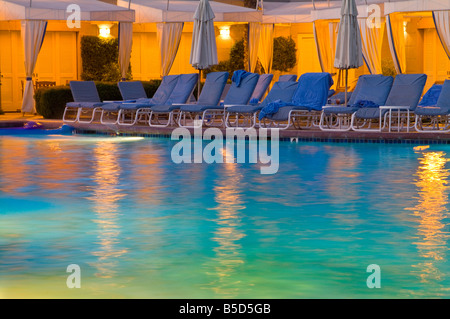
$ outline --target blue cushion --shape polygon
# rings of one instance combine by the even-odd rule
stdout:
[[[331,114],[352,114],[358,110],[360,108],[356,107],[337,106],[335,107],[328,107],[323,109],[324,113],[328,115]]]
[[[146,93],[142,84],[142,82],[138,81],[132,81],[128,82],[124,81],[122,82],[118,82],[118,86],[123,99],[124,100],[134,100],[140,98],[147,98],[147,97]]]
[[[70,86],[74,102],[101,102],[95,83],[92,81],[71,81]]]
[[[438,100],[441,92],[442,90],[443,85],[434,84],[425,94],[419,104],[419,106],[436,106]]]
[[[179,77],[179,75],[167,75],[169,76],[164,76],[162,81],[157,90],[151,99],[151,104],[155,105],[158,104],[165,104],[168,99],[173,91],[178,81]]]
[[[297,79],[297,75],[289,74],[285,74],[287,75],[280,75],[278,81],[282,82],[289,81],[294,81],[294,83]]]
[[[100,102],[70,102],[65,105],[68,107],[73,107],[90,108],[100,107],[104,104]]]
[[[259,79],[259,75],[255,73],[247,73],[240,81],[239,87],[236,82],[233,82],[224,100],[224,104],[248,104],[249,101]]]
[[[187,103],[187,102],[195,87],[198,81],[198,73],[193,73],[191,74],[181,74],[174,88],[169,97],[164,104],[170,105],[171,104],[176,104]]]
[[[209,105],[213,106],[218,104],[222,93],[229,76],[229,72],[213,72],[207,74],[205,82],[197,102],[197,104],[202,105]]]
[[[156,105],[151,107],[151,110],[156,113],[168,113],[174,111],[172,110],[176,110],[180,109],[181,106],[179,105]]]
[[[349,101],[348,105],[353,105],[360,101],[371,101],[378,105],[385,105],[387,99],[392,87],[393,82],[394,78],[390,76],[376,75],[362,75],[358,80],[357,85]]]
[[[441,92],[441,93],[437,102],[436,106],[441,108],[444,109],[450,109],[450,80],[446,80],[443,85]]]
[[[388,97],[384,105],[389,106],[409,106],[412,111],[416,108],[422,95],[423,90],[427,80],[427,75],[423,74],[400,74],[396,76]]]
[[[261,110],[262,108],[261,104],[256,104],[258,105],[237,105],[226,108],[227,112],[232,113],[254,113]]]
[[[273,78],[273,74],[263,74],[261,75],[260,75],[256,86],[252,94],[250,101],[254,99],[260,101],[263,97],[267,90]]]
[[[180,110],[186,112],[194,112],[192,113],[199,112],[203,112],[203,111],[211,109],[212,110],[223,110],[224,108],[224,106],[220,105],[201,105],[195,104],[191,105],[185,104],[180,107]]]

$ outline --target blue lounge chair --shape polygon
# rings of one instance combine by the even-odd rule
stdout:
[[[196,103],[195,104],[177,103],[156,105],[149,108],[150,113],[149,116],[149,125],[153,127],[165,127],[176,123],[175,117],[179,115],[181,106],[188,105],[201,105],[218,104],[223,90],[229,76],[229,72],[213,72],[207,74],[205,82],[201,93]],[[167,119],[166,123],[161,123],[161,116]]]
[[[257,104],[237,105],[233,105],[226,108],[226,116],[225,123],[226,127],[244,127],[246,128],[255,127],[257,120],[257,115],[259,114],[260,110],[272,103],[277,101],[288,102],[292,100],[292,97],[298,86],[298,82],[288,81],[277,81],[273,86],[263,101],[263,102]],[[234,118],[233,123],[230,123],[230,118]],[[240,121],[242,118],[242,126],[240,126]]]
[[[214,103],[216,104],[204,104],[199,101],[196,105],[184,105],[180,107],[180,114],[178,124],[183,127],[192,127],[203,126],[203,124],[210,126],[214,125],[216,119],[220,119],[220,125],[223,125],[225,121],[225,109],[227,105],[244,104],[248,103],[253,93],[259,78],[259,74],[246,72],[240,77],[235,79],[236,71],[233,74],[231,86],[222,104]],[[186,125],[186,119],[187,117],[195,122],[191,125]],[[200,120],[200,124],[196,125],[195,120]]]
[[[260,75],[257,83],[252,95],[250,99],[250,103],[255,104],[259,103],[263,98],[266,93],[273,78],[273,74],[264,74]]]
[[[367,101],[371,101],[380,105],[384,105],[393,83],[393,78],[381,75],[363,75],[359,77],[357,84],[350,97],[347,104],[341,106],[327,105],[324,107],[320,117],[319,128],[323,131],[347,131],[351,130],[351,120],[352,116],[359,108],[356,102]]]
[[[301,76],[298,82],[298,87],[292,96],[292,100],[288,103],[275,103],[264,108],[260,112],[259,118],[260,122],[260,126],[269,127],[275,127],[281,129],[287,129],[293,125],[298,128],[304,128],[311,127],[319,116],[322,109],[322,106],[326,104],[328,97],[330,88],[333,83],[332,76],[328,73],[306,73]]]
[[[91,123],[94,119],[96,112],[101,111],[101,107],[104,103],[101,102],[95,83],[92,81],[70,81],[70,87],[74,101],[67,103],[63,116],[63,121],[72,123],[76,122],[85,123]],[[74,112],[75,114],[71,116]]]
[[[416,131],[424,133],[446,132],[450,132],[450,80],[446,80],[442,86],[440,92],[436,105],[432,106],[418,106],[415,111],[415,127]],[[424,123],[424,119],[429,119],[428,123]]]
[[[162,104],[167,105],[187,103],[188,100],[193,92],[198,81],[198,73],[193,73],[191,74],[182,74],[177,76],[176,83],[167,99],[163,98],[159,99],[160,103],[154,104],[158,102],[158,96],[152,99],[150,103],[145,101],[143,103],[138,100],[134,103],[125,103],[121,105],[118,117],[118,125],[133,125],[144,118],[146,123],[151,120],[151,110],[153,106]],[[170,124],[169,120],[166,126]]]
[[[297,81],[297,75],[289,74],[285,74],[287,75],[280,75],[278,81],[295,81],[293,82]]]
[[[141,108],[148,107],[159,104],[165,103],[174,89],[178,81],[179,75],[169,75],[163,77],[161,83],[152,98],[139,98],[132,101],[110,101],[114,103],[110,103],[104,104],[102,108],[101,121],[102,124],[116,124],[119,122],[119,118],[122,117],[122,124],[126,123],[125,118],[126,113],[131,113],[131,115],[136,115],[136,111]],[[131,123],[135,124],[135,116],[131,116]],[[123,108],[124,112],[120,112]]]
[[[352,130],[357,131],[364,131],[368,132],[375,131],[382,131],[388,125],[390,131],[393,126],[392,119],[398,120],[396,124],[397,130],[400,131],[405,123],[408,131],[410,127],[410,116],[416,108],[422,95],[427,79],[426,74],[398,74],[395,79],[385,103],[375,102],[380,103],[378,107],[364,107],[359,109],[352,115],[351,126]],[[371,127],[377,122],[379,123],[374,128]],[[392,118],[393,113],[397,115]]]

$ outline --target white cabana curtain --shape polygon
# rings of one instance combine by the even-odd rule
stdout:
[[[433,13],[433,17],[436,28],[438,34],[445,51],[450,60],[450,10],[445,10],[447,11],[434,11]]]
[[[249,57],[249,72],[254,72],[256,68],[257,64],[258,56],[258,52],[260,40],[261,30],[261,25],[260,23],[250,22],[249,25],[248,35]]]
[[[339,22],[332,21],[332,22],[324,20],[325,21],[314,21],[313,26],[314,36],[316,44],[319,60],[321,66],[322,72],[334,73],[337,71],[334,67],[335,56],[336,50],[337,38],[339,26]]]
[[[160,71],[161,77],[168,75],[174,62],[179,46],[181,40],[184,23],[180,22],[181,23],[157,23],[157,39],[159,46],[160,50],[160,54],[161,64]]]
[[[389,45],[393,62],[396,70],[397,74],[401,74],[405,72],[406,68],[405,33],[402,17],[398,17],[390,13],[386,18],[386,25],[388,37]]]
[[[358,21],[361,33],[362,45],[362,50],[365,62],[371,74],[382,74],[382,66],[381,59],[383,36],[385,28],[385,22],[381,23],[379,28],[372,26],[368,25],[366,18],[357,19]]]
[[[26,75],[26,83],[23,96],[22,109],[22,113],[36,113],[34,97],[34,89],[32,79],[32,77],[40,50],[42,46],[47,26],[47,21],[39,20],[23,20],[21,23],[21,35],[24,46],[25,69]]]
[[[270,73],[272,68],[273,50],[273,40],[274,24],[261,24],[260,37],[258,48],[258,57],[263,68],[266,73]]]
[[[127,73],[129,68],[131,55],[132,46],[133,30],[133,23],[125,22],[121,22],[119,25],[119,62],[121,73],[122,81],[126,81]]]

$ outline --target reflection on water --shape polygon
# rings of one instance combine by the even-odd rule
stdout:
[[[23,189],[30,184],[31,180],[29,175],[30,171],[30,167],[26,163],[26,159],[29,158],[29,144],[26,140],[4,139],[0,139],[0,191],[8,193],[12,196],[16,196],[19,195],[21,189]]]
[[[97,218],[93,220],[98,226],[98,245],[100,249],[92,254],[98,257],[98,261],[93,264],[97,269],[97,276],[103,278],[112,278],[116,273],[116,268],[118,264],[117,258],[128,252],[127,250],[119,248],[120,244],[119,238],[121,231],[119,224],[119,206],[118,201],[125,196],[118,187],[119,185],[120,168],[118,159],[117,144],[113,143],[99,143],[94,151],[94,155],[95,163],[93,180],[94,184],[90,193],[88,199],[93,201],[93,210],[97,214]]]
[[[422,282],[426,283],[431,282],[436,282],[444,280],[445,275],[439,268],[440,264],[445,261],[448,249],[447,242],[449,236],[445,229],[446,225],[444,221],[448,213],[448,198],[449,194],[448,183],[449,170],[445,166],[448,161],[444,152],[424,152],[420,160],[420,165],[417,171],[417,177],[416,184],[418,188],[418,203],[414,208],[408,209],[413,211],[413,215],[418,217],[417,239],[414,243],[417,247],[420,255],[425,261],[413,266]]]
[[[219,205],[214,209],[218,212],[216,221],[217,229],[215,230],[213,240],[219,245],[214,248],[215,256],[213,260],[214,268],[214,276],[218,277],[215,281],[210,284],[218,295],[229,298],[237,295],[241,292],[239,281],[235,278],[238,274],[238,267],[245,262],[242,250],[242,246],[238,241],[246,236],[242,229],[242,217],[240,213],[245,207],[241,197],[242,190],[240,188],[242,176],[237,168],[236,164],[224,164],[222,174],[217,186],[214,186],[215,200]]]

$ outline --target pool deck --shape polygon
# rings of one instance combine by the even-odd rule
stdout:
[[[281,140],[298,141],[342,142],[365,143],[365,142],[380,143],[404,143],[427,144],[450,144],[450,133],[420,133],[415,131],[411,132],[357,132],[353,131],[337,132],[325,132],[318,129],[299,130],[289,129],[289,130],[279,130],[279,136]],[[174,127],[164,128],[153,128],[148,126],[142,125],[127,126],[110,124],[106,125],[98,123],[87,124],[81,123],[66,123],[74,128],[76,133],[95,134],[121,135],[159,137],[170,137]],[[45,129],[55,129],[61,127],[64,123],[60,120],[52,120],[44,119],[40,116],[27,115],[25,117],[18,113],[8,113],[0,116],[0,128],[15,127],[20,127],[29,121],[33,121],[41,123]],[[224,134],[226,129],[221,129]],[[194,130],[190,129],[191,133]]]

